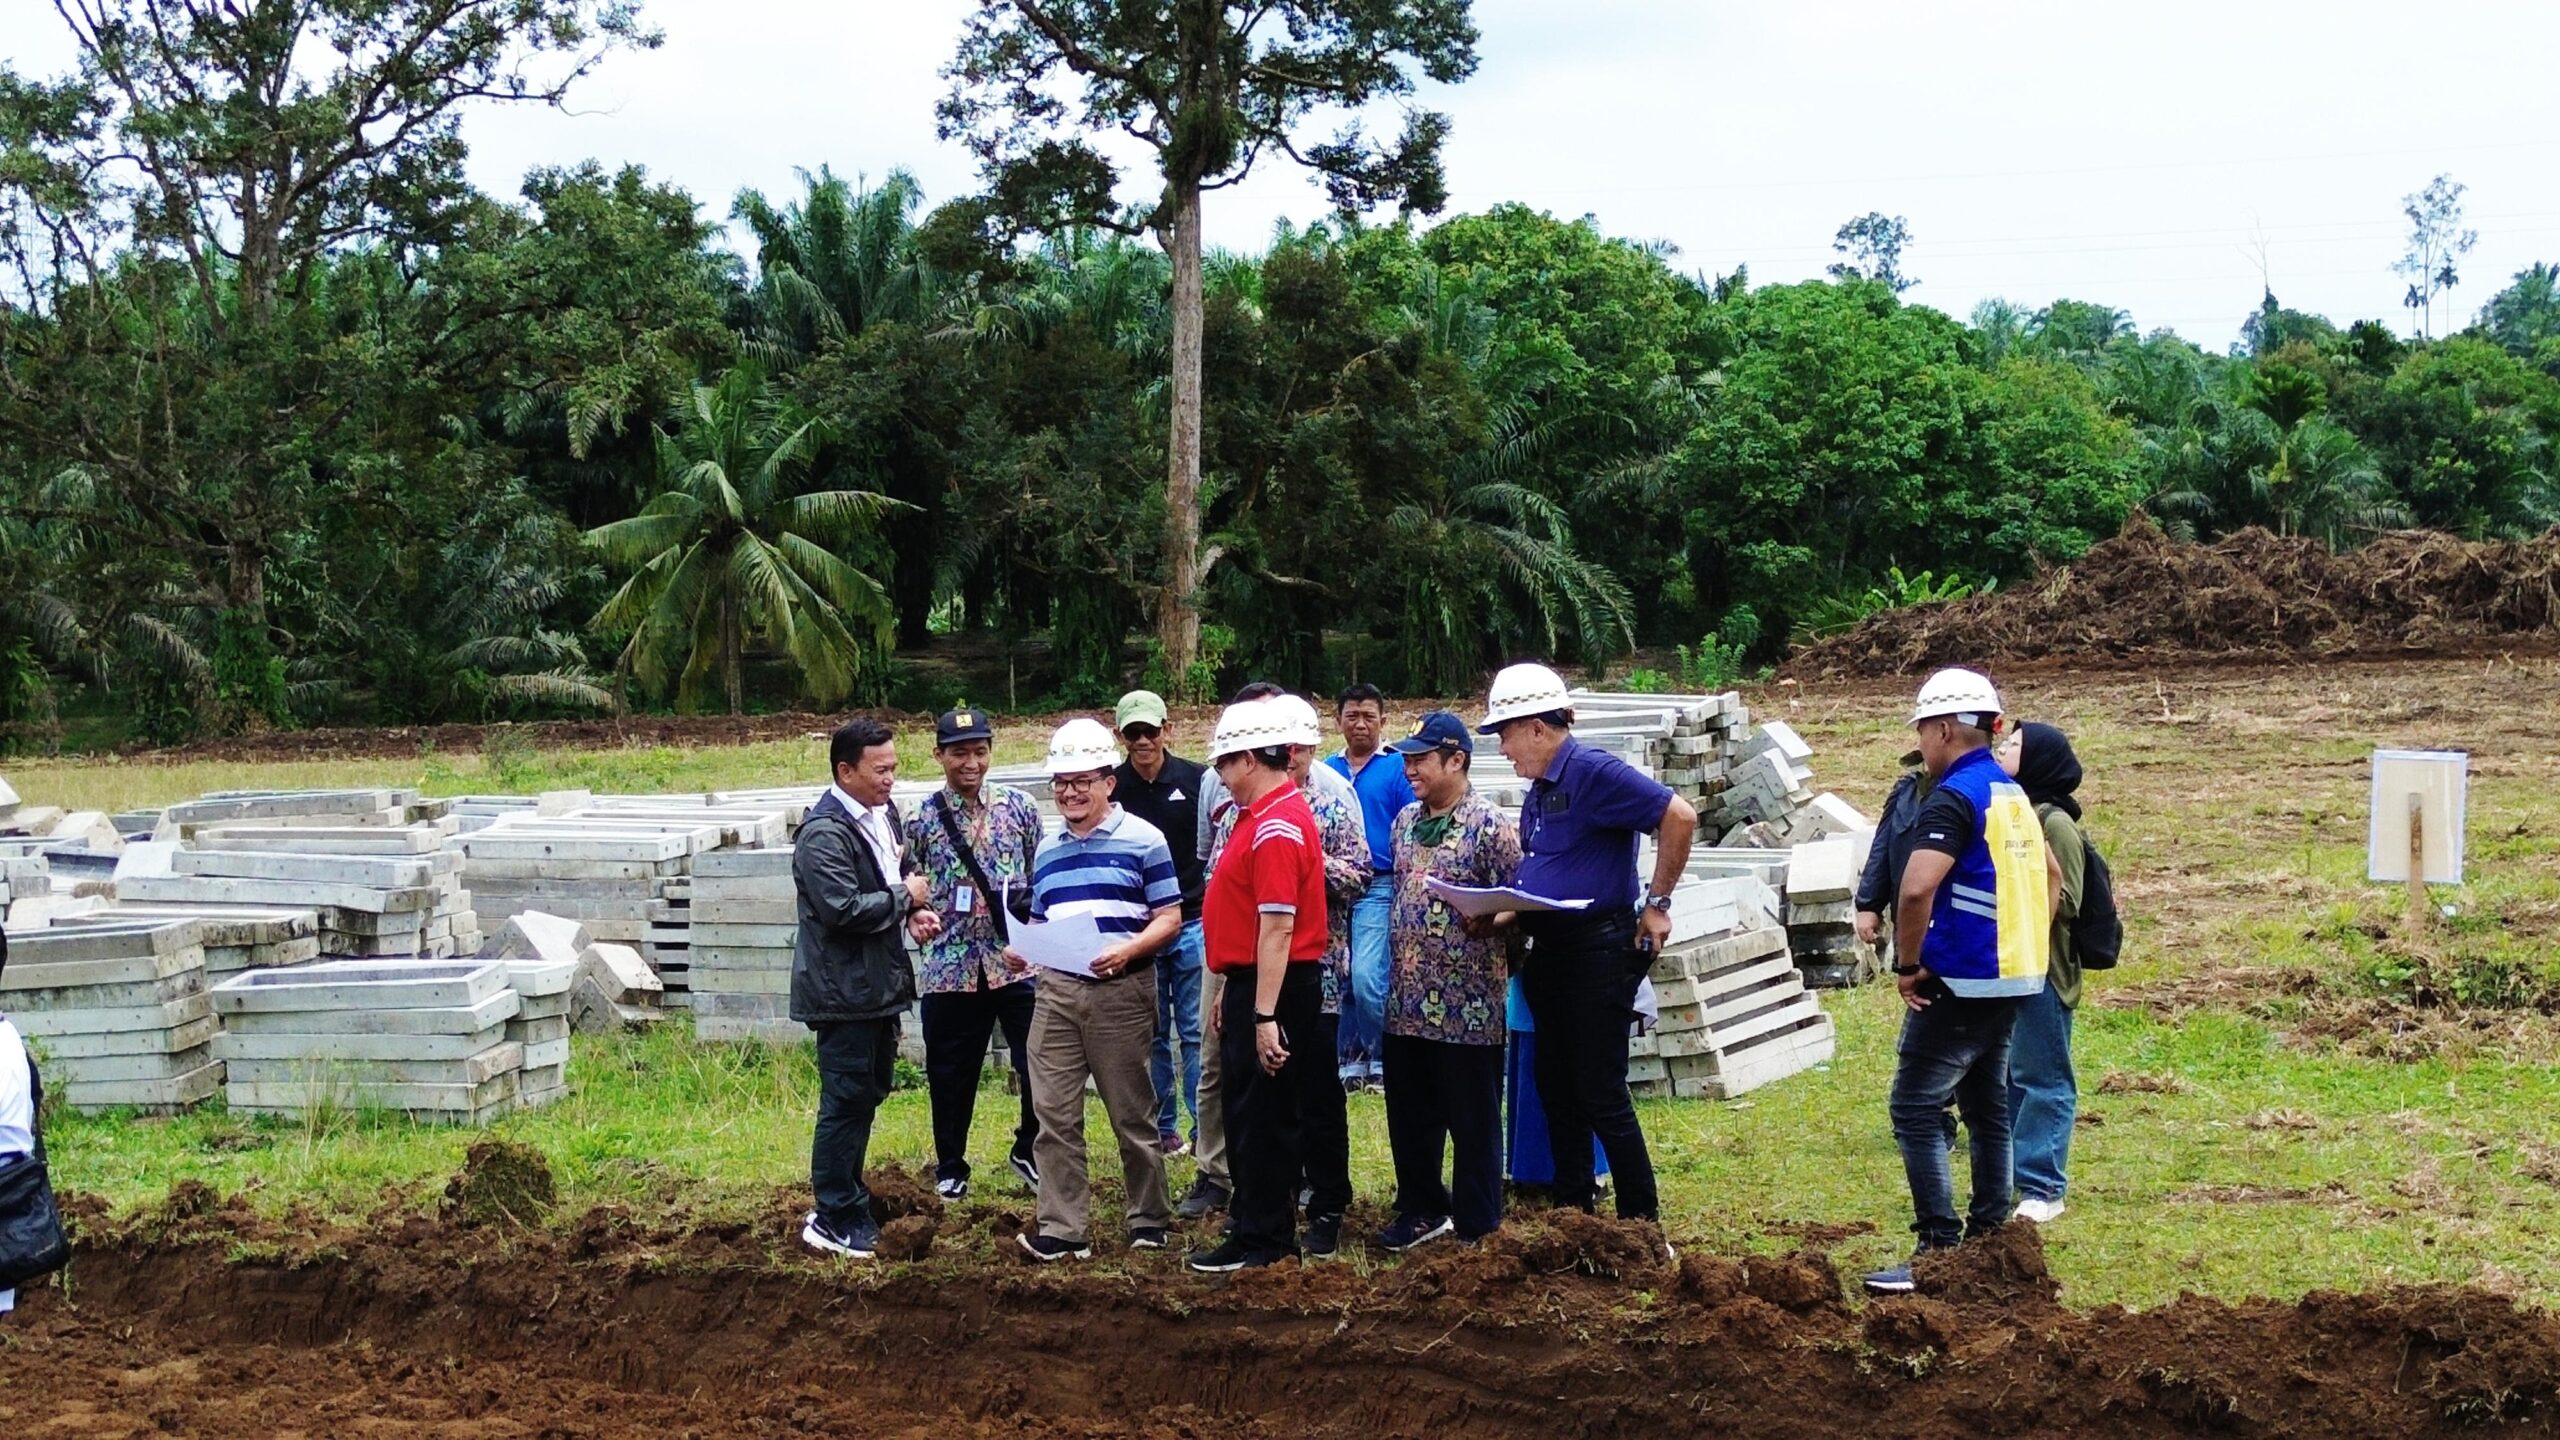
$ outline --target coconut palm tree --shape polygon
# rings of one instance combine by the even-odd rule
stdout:
[[[2352,541],[2356,533],[2405,527],[2413,523],[2407,509],[2393,501],[2378,465],[2350,431],[2315,415],[2288,429],[2258,488],[2266,495],[2274,525],[2281,534],[2315,536],[2334,548]]]
[[[743,708],[742,657],[749,636],[790,657],[811,700],[830,705],[853,692],[867,650],[891,644],[893,614],[882,586],[844,557],[847,549],[865,541],[897,502],[867,490],[814,486],[806,472],[823,439],[823,426],[774,392],[758,365],[735,366],[715,385],[696,385],[679,429],[656,439],[661,490],[638,515],[587,532],[610,564],[633,572],[592,621],[599,630],[630,635],[621,665],[652,691],[674,687],[679,707],[693,708],[716,671],[732,715]]]

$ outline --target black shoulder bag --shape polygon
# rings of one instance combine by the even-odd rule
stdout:
[[[986,899],[999,943],[1009,942],[1009,922],[1004,893],[991,883],[953,814],[951,807],[942,794],[937,793],[926,802],[935,812],[945,833],[982,897]]]
[[[70,1260],[70,1248],[50,1179],[41,1123],[42,1079],[31,1056],[28,1062],[31,1097],[30,1124],[34,1139],[33,1154],[0,1166],[0,1288],[14,1288],[63,1268]]]

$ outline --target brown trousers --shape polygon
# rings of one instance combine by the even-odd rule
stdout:
[[[1039,1130],[1034,1152],[1040,1175],[1036,1221],[1040,1235],[1061,1239],[1089,1241],[1090,1198],[1084,1126],[1086,1081],[1093,1080],[1118,1140],[1124,1174],[1129,1227],[1169,1228],[1173,1218],[1157,1127],[1157,1102],[1149,1067],[1157,1020],[1155,976],[1149,970],[1103,982],[1088,982],[1064,975],[1043,975],[1028,1036],[1027,1055],[1031,1096]]]

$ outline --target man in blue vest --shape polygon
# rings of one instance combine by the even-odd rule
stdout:
[[[1973,671],[1948,668],[1923,685],[1912,716],[1924,767],[1936,782],[1913,827],[1912,846],[1895,906],[1897,986],[1906,1011],[1889,1111],[1914,1201],[1919,1252],[1953,1247],[2006,1223],[2011,1211],[2013,1154],[2007,1092],[2010,1037],[2017,1010],[2046,983],[2051,924],[2062,889],[2059,871],[2027,794],[2000,767],[1991,746],[2002,704],[1990,680]],[[1973,1191],[1969,1213],[1958,1222],[1942,1113],[1952,1098],[1970,1138]],[[1914,1289],[1910,1263],[1866,1275],[1867,1288],[1880,1294]]]

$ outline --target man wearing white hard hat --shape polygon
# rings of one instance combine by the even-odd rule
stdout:
[[[1210,879],[1203,914],[1207,967],[1226,978],[1215,1022],[1221,1061],[1225,1132],[1233,1186],[1228,1233],[1220,1244],[1190,1256],[1192,1269],[1219,1274],[1297,1255],[1294,1194],[1305,1167],[1304,1118],[1327,1089],[1338,1103],[1341,1092],[1332,1051],[1320,1047],[1321,969],[1328,943],[1322,842],[1314,815],[1289,774],[1291,717],[1266,700],[1233,705],[1221,716],[1209,746],[1212,764],[1241,811]]]
[[[1952,1247],[2006,1223],[2011,1211],[2013,1161],[2007,1063],[2014,1019],[2022,1003],[2045,986],[2052,922],[2061,892],[2061,876],[2028,795],[2001,767],[1991,747],[2001,714],[2001,700],[1989,679],[1973,671],[1947,668],[1925,682],[1911,716],[1924,767],[1937,782],[1914,824],[1912,846],[1895,906],[1897,988],[1906,1008],[1889,1111],[1914,1202],[1919,1252]],[[1952,1099],[1970,1139],[1973,1191],[1969,1213],[1958,1221],[1943,1114]],[[1907,1262],[1864,1277],[1868,1289],[1887,1294],[1913,1290],[1912,1268]]]
[[[1352,1000],[1352,911],[1372,879],[1371,857],[1356,798],[1349,799],[1314,777],[1336,773],[1316,763],[1316,752],[1322,741],[1321,724],[1314,706],[1301,695],[1284,693],[1269,700],[1288,720],[1289,777],[1307,799],[1324,851],[1327,944],[1321,972],[1318,1048],[1339,1055],[1341,1021]],[[1346,1091],[1339,1085],[1310,1095],[1302,1119],[1308,1221],[1300,1243],[1309,1257],[1329,1257],[1339,1249],[1340,1229],[1352,1197]]]
[[[1587,901],[1585,909],[1522,913],[1519,922],[1528,942],[1520,980],[1537,1035],[1534,1076],[1547,1119],[1556,1201],[1589,1211],[1596,1207],[1593,1144],[1595,1134],[1615,1177],[1620,1218],[1659,1219],[1657,1183],[1626,1079],[1629,1035],[1637,991],[1669,930],[1669,900],[1686,867],[1696,826],[1695,810],[1666,787],[1607,751],[1575,742],[1571,696],[1561,677],[1544,665],[1518,663],[1497,674],[1479,732],[1499,736],[1501,752],[1531,784],[1520,815],[1519,889],[1551,899]],[[1636,870],[1639,834],[1656,835],[1656,859],[1649,886],[1639,888]]]
[[[1034,863],[1031,911],[1034,923],[1089,918],[1102,935],[1087,975],[1064,969],[1041,976],[1028,1043],[1028,1069],[1039,1133],[1036,1145],[1039,1197],[1036,1225],[1017,1241],[1029,1257],[1042,1262],[1090,1257],[1088,1166],[1083,1129],[1088,1078],[1100,1096],[1118,1141],[1123,1166],[1131,1249],[1160,1250],[1167,1246],[1172,1217],[1149,1065],[1157,1024],[1153,964],[1181,928],[1182,888],[1163,832],[1112,802],[1119,743],[1101,722],[1080,717],[1061,726],[1051,741],[1047,765],[1063,831],[1043,841]],[[1008,964],[1028,968],[1019,950],[1007,947]]]

